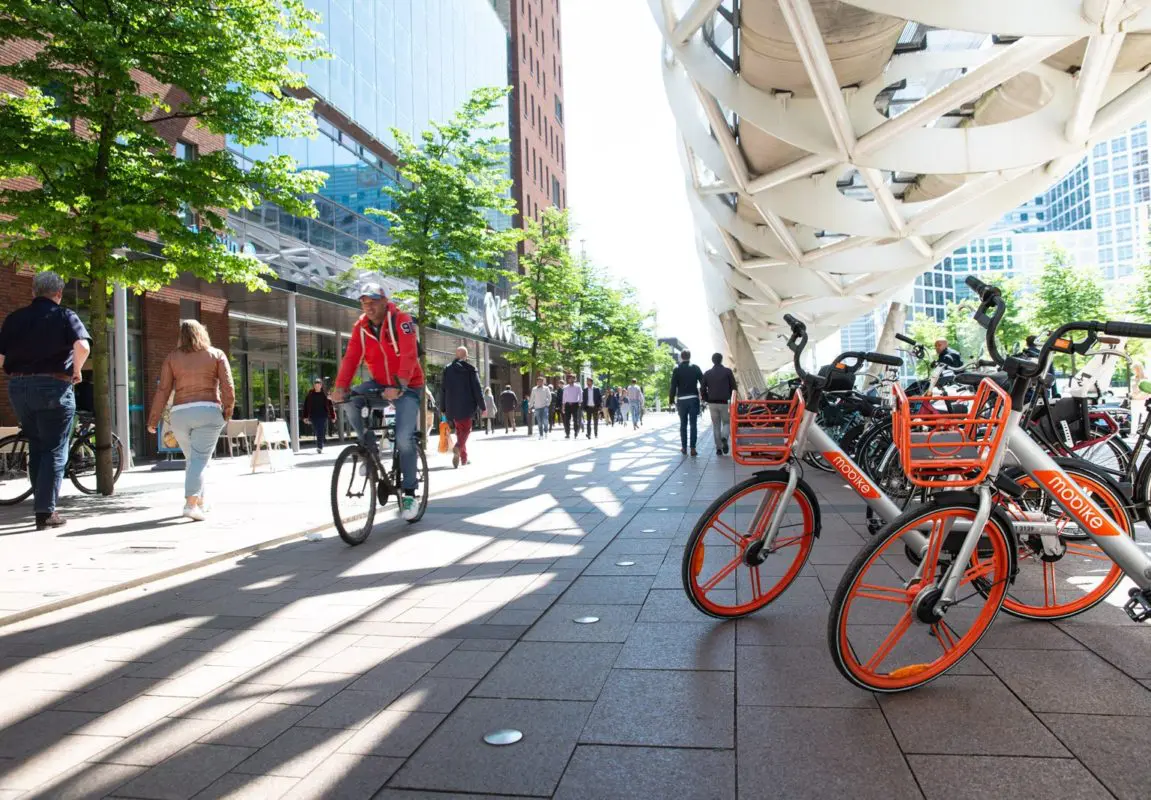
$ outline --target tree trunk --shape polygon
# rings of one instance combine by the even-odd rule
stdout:
[[[427,367],[426,350],[424,343],[426,305],[425,278],[420,278],[418,282],[418,323],[419,337],[418,358],[421,372],[424,377],[424,386],[420,390],[420,396],[418,424],[418,433],[419,439],[427,449],[428,444],[427,439],[426,401],[427,393]]]
[[[90,321],[92,340],[92,350],[90,359],[92,363],[95,424],[97,490],[100,495],[112,495],[114,491],[114,475],[112,445],[112,427],[109,374],[108,282],[103,278],[93,278],[90,283]],[[109,254],[105,252],[93,251],[91,255],[92,274],[104,274],[105,264]]]

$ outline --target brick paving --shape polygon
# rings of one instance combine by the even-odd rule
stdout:
[[[335,538],[290,542],[148,585],[147,592],[118,594],[0,628],[0,798],[476,798],[480,797],[641,798],[1142,798],[1151,782],[1146,733],[1151,716],[1151,627],[1133,625],[1113,606],[1058,625],[1001,619],[962,669],[915,693],[882,698],[854,689],[836,673],[824,644],[828,598],[844,565],[866,537],[862,510],[840,481],[808,471],[823,504],[824,532],[803,575],[804,589],[743,621],[723,623],[700,617],[681,594],[679,571],[683,544],[698,513],[744,471],[716,458],[682,459],[668,419],[634,437],[496,480],[462,485],[436,499],[418,528],[383,523],[363,547],[348,549]],[[482,742],[483,733],[507,726],[525,732],[521,743],[498,749]],[[584,614],[601,618],[597,625],[574,624]]]

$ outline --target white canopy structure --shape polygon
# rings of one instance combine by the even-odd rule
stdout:
[[[1151,0],[648,0],[665,42],[663,68],[667,95],[682,137],[685,172],[710,310],[721,320],[729,349],[745,379],[785,363],[782,317],[788,312],[806,321],[814,340],[827,336],[908,285],[915,277],[1019,204],[1041,193],[1073,167],[1094,143],[1147,118],[1151,98]]]

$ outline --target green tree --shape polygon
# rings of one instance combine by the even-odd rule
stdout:
[[[498,279],[502,259],[523,236],[518,229],[497,230],[488,223],[491,214],[512,215],[516,208],[509,195],[512,182],[506,178],[506,139],[486,134],[498,126],[490,118],[507,94],[508,87],[478,88],[447,124],[434,123],[415,140],[393,127],[403,185],[384,189],[393,201],[392,209],[368,209],[368,213],[383,217],[390,222],[390,244],[369,242],[369,251],[353,259],[359,270],[393,275],[413,282],[415,289],[399,293],[399,299],[414,311],[421,335],[429,321],[458,318],[466,311],[466,280],[486,282]],[[421,346],[420,364],[426,374],[426,356]],[[420,414],[420,427],[423,431],[424,415]]]
[[[918,360],[915,365],[916,373],[921,378],[927,377],[930,373],[931,364],[936,360],[932,343],[941,338],[947,338],[944,325],[928,315],[914,315],[907,325],[907,335],[926,348],[927,352],[925,358]]]
[[[568,249],[570,226],[567,212],[549,206],[545,211],[541,223],[529,219],[525,239],[531,246],[520,259],[521,274],[512,276],[513,292],[510,297],[512,327],[515,332],[527,341],[526,348],[509,352],[507,356],[510,362],[517,365],[533,379],[540,373],[552,374],[561,369],[564,346],[575,325],[579,310],[572,299],[578,293],[580,277]]]
[[[1069,321],[1102,319],[1105,315],[1105,294],[1100,271],[1094,266],[1075,266],[1065,249],[1050,244],[1045,250],[1045,260],[1034,297],[1033,320],[1038,332],[1050,332]],[[1056,366],[1061,369],[1069,369],[1071,362],[1070,356],[1056,356]]]
[[[108,296],[114,282],[136,290],[155,290],[187,271],[207,280],[243,283],[252,289],[266,288],[261,276],[268,271],[256,259],[230,252],[223,241],[226,209],[251,208],[266,199],[299,216],[315,214],[310,202],[299,198],[321,186],[323,174],[297,171],[290,157],[273,157],[243,170],[226,151],[204,153],[192,160],[178,158],[162,131],[183,124],[252,145],[272,136],[308,136],[314,129],[310,102],[285,95],[284,88],[303,87],[307,80],[292,65],[320,57],[309,23],[317,18],[296,0],[7,0],[0,18],[0,44],[30,43],[31,54],[0,66],[0,75],[21,87],[0,95],[0,192],[0,245],[10,260],[90,282],[97,448],[98,491],[113,492],[108,367]],[[164,258],[128,259],[126,251],[141,248],[142,239],[158,242]]]

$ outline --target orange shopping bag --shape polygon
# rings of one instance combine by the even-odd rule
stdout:
[[[449,423],[445,420],[440,423],[439,430],[439,436],[438,451],[441,453],[447,453],[452,447],[451,435]]]

